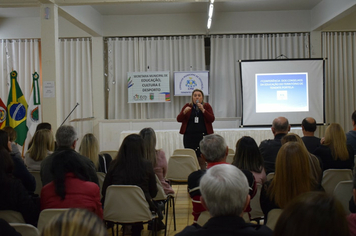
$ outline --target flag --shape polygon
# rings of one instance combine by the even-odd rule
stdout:
[[[37,72],[36,72],[32,75],[33,79],[33,82],[31,94],[29,100],[27,112],[27,126],[31,136],[33,136],[36,130],[37,125],[42,122],[42,117],[41,119],[42,114],[41,107],[40,99],[39,80],[39,76]]]
[[[0,99],[0,129],[4,128],[6,125],[7,109],[6,105],[3,102],[1,98]]]
[[[13,70],[10,74],[11,80],[11,84],[8,99],[7,106],[8,114],[6,122],[8,126],[13,127],[17,133],[17,139],[14,141],[23,147],[27,134],[28,129],[26,123],[27,107],[28,107],[27,103],[19,86],[17,80],[17,72]]]

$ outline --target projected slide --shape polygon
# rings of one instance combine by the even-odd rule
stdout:
[[[267,74],[255,74],[256,83],[255,81],[256,89],[256,113],[288,112],[304,112],[309,111],[308,90],[308,73],[269,73]]]

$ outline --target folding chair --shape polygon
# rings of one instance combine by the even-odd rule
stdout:
[[[321,184],[327,194],[333,194],[335,188],[340,181],[352,180],[353,177],[352,172],[350,169],[328,169],[323,172],[323,176]]]
[[[40,195],[42,187],[42,183],[40,175],[40,171],[29,171],[29,173],[33,175],[35,179],[36,184],[36,188],[34,193]]]
[[[52,209],[45,209],[40,212],[40,214],[37,227],[40,233],[41,233],[43,229],[52,219],[53,218],[58,215],[70,209],[68,208],[56,208]]]
[[[0,210],[0,218],[4,219],[6,222],[11,223],[26,223],[21,213],[16,211],[10,210]]]
[[[39,236],[40,234],[38,229],[32,225],[31,224],[17,223],[9,223],[15,230],[23,236]]]
[[[352,180],[348,180],[346,181],[340,181],[335,188],[333,194],[337,200],[338,199],[341,202],[344,208],[346,213],[348,214],[350,213],[349,206],[349,201],[351,198],[353,194],[353,182]]]
[[[168,162],[168,168],[166,178],[172,181],[177,182],[182,182],[187,183],[188,177],[191,173],[199,169],[197,165],[196,157],[194,157],[190,155],[175,155],[171,156]]]
[[[276,224],[279,218],[279,217],[283,211],[282,209],[273,209],[268,213],[267,218],[266,226],[270,228],[272,230],[274,230]]]

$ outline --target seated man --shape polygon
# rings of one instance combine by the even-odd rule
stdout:
[[[318,147],[321,145],[320,141],[321,139],[317,137],[314,136],[314,134],[316,130],[316,123],[315,119],[311,117],[306,117],[308,118],[303,119],[301,127],[302,127],[303,136],[302,139],[308,151],[311,153]]]
[[[219,135],[215,134],[211,134],[203,137],[203,138],[200,142],[201,158],[207,163],[207,169],[213,166],[220,164],[228,164],[226,160],[228,153],[228,147],[223,137]],[[201,212],[207,210],[201,205],[200,198],[201,195],[199,185],[201,177],[205,174],[206,170],[199,170],[192,173],[188,176],[188,191],[192,199],[193,205],[193,210],[194,222],[195,224]],[[252,199],[255,194],[257,190],[257,186],[252,173],[244,169],[243,172],[246,176],[249,182],[249,185],[251,190],[250,194]],[[247,210],[248,212],[252,209],[248,208]]]
[[[352,146],[353,150],[354,148],[354,152],[356,155],[356,110],[355,110],[352,115],[352,120],[353,130],[350,130],[350,131],[346,133],[347,140],[347,144]]]
[[[51,173],[51,169],[53,158],[59,154],[62,155],[74,153],[73,157],[79,160],[84,163],[89,175],[89,181],[93,182],[99,185],[98,182],[98,178],[96,173],[96,169],[93,162],[88,158],[81,155],[75,151],[76,144],[78,139],[77,138],[77,134],[74,127],[68,125],[64,125],[59,127],[56,133],[56,140],[58,147],[54,152],[54,153],[45,158],[41,163],[40,175],[43,186],[49,183],[54,179]]]
[[[187,227],[182,231],[175,235],[180,236],[201,235],[199,236],[210,235],[228,236],[237,235],[250,235],[272,235],[273,233],[268,227],[261,225],[246,223],[245,222],[242,217],[244,209],[248,206],[250,200],[248,183],[245,175],[237,167],[226,164],[220,164],[210,168],[202,178],[200,182],[201,198],[201,202],[210,213],[211,217],[203,227],[196,224]]]
[[[267,175],[268,174],[275,171],[275,161],[279,150],[282,145],[281,146],[281,141],[282,137],[286,135],[290,130],[290,127],[288,119],[284,117],[279,117],[274,119],[272,125],[271,129],[275,139],[271,139],[262,141],[259,147],[261,154],[264,159],[265,170]]]

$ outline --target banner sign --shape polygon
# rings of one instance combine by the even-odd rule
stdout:
[[[191,96],[193,90],[195,89],[199,89],[203,91],[204,95],[209,95],[209,72],[207,71],[192,71],[186,72],[188,71],[184,72],[174,72],[174,95],[177,96]]]
[[[128,92],[128,103],[148,103],[167,102],[171,102],[170,96],[169,75],[169,71],[160,71],[156,72],[128,72],[128,78],[127,82]]]

